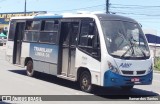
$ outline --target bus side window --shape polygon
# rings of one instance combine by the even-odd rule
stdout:
[[[43,20],[41,24],[41,30],[39,38],[39,42],[44,43],[48,43],[55,44],[57,40],[58,31],[59,27],[59,21],[57,20]]]
[[[31,21],[26,21],[26,25],[24,34],[23,41],[33,42],[37,42],[38,40],[39,35],[40,23],[42,22],[38,21],[33,21],[29,20]]]
[[[92,55],[98,59],[99,61],[101,56],[100,42],[99,36],[97,28],[93,29],[96,30],[94,32],[95,36],[92,44],[93,44],[93,48]]]
[[[25,30],[32,30],[32,25],[33,21],[27,21],[26,24]]]
[[[80,38],[79,45],[84,46],[90,46],[91,47],[92,46],[92,42],[95,34],[94,33],[94,23],[86,21],[84,22],[82,22],[81,29]]]
[[[79,30],[79,23],[77,22],[73,23],[72,24],[71,28],[71,32],[70,36],[71,34],[71,38],[70,41],[71,45],[76,45],[77,43],[77,38]]]
[[[11,20],[10,24],[9,33],[8,40],[13,41],[14,40],[15,32],[16,25],[16,21],[12,20]]]
[[[98,32],[95,22],[91,21],[83,21],[81,25],[81,30],[79,40],[79,44],[78,44],[81,49],[88,53],[92,56],[97,58],[97,60],[100,56],[100,45]]]

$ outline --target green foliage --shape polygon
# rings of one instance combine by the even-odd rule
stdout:
[[[155,69],[160,71],[160,57],[156,57],[158,58],[155,58],[155,66],[154,64]]]

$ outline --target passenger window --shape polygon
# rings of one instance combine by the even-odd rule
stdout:
[[[56,43],[57,42],[57,38],[58,34],[59,24],[58,20],[43,20],[41,24],[41,30],[39,38],[39,42],[42,43]]]
[[[58,20],[45,20],[47,21],[42,21],[42,25],[41,30],[44,31],[58,31],[59,27],[59,23]]]
[[[40,33],[39,42],[46,43],[56,43],[57,36],[57,32],[42,32]]]
[[[77,43],[77,38],[79,31],[79,22],[74,22],[76,23],[72,23],[71,31],[70,36],[71,34],[71,38],[70,41],[71,45],[76,45]]]
[[[41,25],[41,21],[34,21],[28,20],[30,21],[26,21],[26,25],[24,34],[23,41],[33,42],[37,42],[39,37],[39,30]]]
[[[25,30],[32,30],[32,25],[33,21],[27,21],[26,23],[26,27]]]
[[[41,22],[39,21],[28,21],[26,22],[26,26],[25,30],[39,30]]]
[[[32,30],[39,30],[41,25],[40,26],[41,22],[39,21],[33,21],[32,26]]]
[[[39,32],[35,31],[26,31],[25,30],[24,35],[23,41],[36,42],[38,41]]]
[[[13,41],[15,36],[15,31],[16,25],[16,21],[11,20],[13,21],[10,22],[9,35],[8,40],[9,40]]]

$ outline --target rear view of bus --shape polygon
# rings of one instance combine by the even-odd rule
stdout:
[[[111,16],[106,17],[105,15],[98,15],[100,19],[104,36],[107,51],[106,53],[108,54],[103,54],[102,59],[103,57],[102,67],[104,67],[104,71],[103,70],[104,76],[104,86],[119,86],[124,89],[128,90],[132,89],[134,85],[147,85],[152,83],[152,62],[149,49],[148,44],[144,35],[138,23],[135,21],[131,19],[123,17],[119,17]],[[106,66],[107,69],[105,69]]]

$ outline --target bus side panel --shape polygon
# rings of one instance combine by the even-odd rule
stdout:
[[[13,46],[14,42],[12,41],[7,41],[6,48],[6,60],[11,63],[13,63]]]
[[[34,66],[33,65],[34,70],[41,72],[43,72],[49,74],[50,74],[49,71],[49,63],[43,62],[38,60],[37,62],[37,60],[33,60]]]
[[[22,45],[21,49],[22,47],[21,56],[21,65],[24,66],[26,65],[24,65],[26,57],[29,57],[30,43],[24,43],[23,41]]]
[[[48,74],[57,75],[57,71],[58,55],[58,48],[60,48],[56,45],[46,44],[41,44],[31,43],[30,45],[30,49],[29,56],[33,59],[34,67],[33,65],[34,69],[35,70],[41,72],[47,73]]]
[[[100,70],[101,63],[97,60],[81,51],[78,49],[76,49],[76,65],[75,63],[76,69],[80,67],[83,67],[89,69],[89,70],[91,74],[91,76],[92,84],[99,85],[101,85]]]

